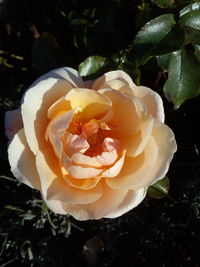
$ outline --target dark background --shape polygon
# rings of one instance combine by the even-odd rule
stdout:
[[[24,185],[17,183],[10,172],[10,168],[7,159],[7,141],[4,135],[4,113],[19,106],[22,94],[33,81],[42,74],[56,67],[69,66],[77,69],[79,64],[90,55],[100,55],[112,60],[120,55],[129,46],[138,30],[149,20],[168,11],[160,9],[149,1],[110,1],[40,0],[10,0],[0,2],[0,117],[1,121],[0,154],[0,266],[32,266],[51,267],[68,266],[72,267],[81,266],[177,266],[200,266],[200,191],[199,130],[200,98],[197,97],[186,102],[177,110],[167,101],[162,92],[162,88],[167,76],[163,73],[154,60],[141,69],[141,84],[149,87],[159,92],[163,99],[166,113],[166,122],[173,130],[176,137],[178,148],[167,175],[170,180],[170,186],[169,195],[165,198],[158,200],[147,197],[140,206],[119,218],[94,221],[80,222],[68,216],[59,216],[48,211],[42,206],[40,194]],[[178,1],[175,11],[186,5],[188,1]],[[142,13],[138,6],[145,4]]]

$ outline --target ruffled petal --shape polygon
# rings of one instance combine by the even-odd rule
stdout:
[[[162,122],[164,122],[165,117],[164,112],[163,102],[159,94],[147,87],[141,86],[137,87],[137,85],[134,89],[134,92],[135,96],[142,100],[145,104],[146,104],[148,113],[149,113],[155,118]]]
[[[149,182],[149,175],[155,166],[156,161],[158,156],[158,148],[156,143],[152,137],[151,137],[144,151],[138,156],[134,158],[132,157],[126,157],[121,171],[118,176],[113,178],[114,179],[106,179],[106,183],[112,188],[116,190],[125,189],[139,190],[141,187],[145,187],[148,186]]]
[[[12,111],[7,111],[5,114],[5,133],[7,137],[9,140],[10,141],[12,140],[14,136],[19,130],[23,128],[23,125],[21,113],[21,109],[16,109]]]
[[[66,183],[64,179],[60,170],[60,167],[53,153],[47,148],[44,154],[39,151],[36,156],[36,164],[40,178],[41,182],[41,190],[44,200],[53,200],[60,201],[66,203],[80,204],[81,203],[90,203],[95,201],[100,198],[103,192],[102,187],[100,183],[95,187],[91,189],[86,191],[75,188]]]
[[[177,146],[174,134],[173,132],[168,126],[164,124],[159,121],[155,121],[154,124],[154,128],[152,134],[157,145],[158,149],[158,155],[157,160],[154,167],[151,172],[147,178],[148,182],[148,186],[163,178],[166,174],[169,168],[173,156],[177,149]]]
[[[24,129],[22,129],[17,133],[16,133],[8,148],[8,157],[11,168],[11,170],[14,175],[20,182],[25,184],[31,187],[36,189],[40,189],[40,181],[39,176],[37,172],[35,160],[35,157],[31,151],[27,143],[26,138],[24,134]]]
[[[120,216],[128,212],[139,205],[142,202],[146,195],[147,189],[148,188],[142,188],[140,189],[135,191],[131,190],[128,191],[128,193],[125,198],[115,210],[111,211],[112,212],[108,214],[104,217],[109,218],[115,218]]]
[[[98,92],[88,89],[79,88],[77,89],[72,89],[65,97],[65,98],[69,103],[72,109],[78,106],[80,106],[82,110],[81,114],[80,114],[83,119],[87,121],[91,119],[93,119],[97,117],[100,118],[106,114],[106,113],[110,108],[112,104],[110,100],[105,96],[104,96]]]
[[[150,116],[146,116],[143,120],[140,126],[140,128],[137,134],[131,136],[121,137],[120,140],[121,145],[127,149],[127,156],[134,157],[138,156],[143,151],[147,144],[151,136],[151,135],[153,128],[153,118]]]
[[[111,119],[111,123],[119,127],[118,131],[120,135],[129,136],[134,134],[139,130],[141,117],[144,111],[143,106],[139,106],[139,101],[134,101],[134,99],[130,99],[126,97],[117,91],[116,91],[112,89],[102,89],[97,92],[99,92],[107,97],[111,100],[112,104],[112,108],[114,112],[113,118]]]
[[[106,73],[97,79],[94,83],[92,87],[93,90],[98,90],[101,88],[108,88],[108,87],[104,87],[102,86],[108,83],[108,85],[111,80],[112,82],[113,83],[109,85],[112,85],[110,86],[109,87],[117,90],[118,89],[123,85],[125,84],[129,86],[134,87],[135,85],[129,75],[123,71],[119,70],[115,70],[117,71],[111,71]],[[121,83],[122,81],[123,83],[123,84]],[[114,87],[111,87],[112,86]]]
[[[82,221],[90,219],[99,219],[106,216],[106,215],[111,213],[111,211],[118,207],[122,201],[123,201],[127,194],[127,190],[113,190],[107,186],[105,184],[103,187],[103,196],[93,203],[88,204],[84,205],[77,205],[63,204],[63,208],[67,211],[66,212],[70,214],[77,219]]]

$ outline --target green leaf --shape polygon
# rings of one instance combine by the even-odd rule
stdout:
[[[160,66],[163,71],[167,71],[169,66],[169,62],[171,54],[172,53],[169,53],[164,55],[158,56],[157,57],[157,61],[159,66]]]
[[[156,4],[158,7],[163,8],[172,7],[174,3],[174,0],[152,0],[152,2]]]
[[[182,9],[180,12],[180,17],[181,17],[186,14],[190,12],[191,11],[196,10],[200,10],[200,3],[194,3],[190,4]]]
[[[196,44],[200,44],[200,10],[194,10],[187,13],[180,18],[179,22],[181,26],[184,30],[186,34],[187,39],[193,43]]]
[[[200,45],[194,45],[195,50],[195,54],[198,60],[200,61]]]
[[[164,86],[164,91],[165,95],[168,99],[168,100],[174,102],[175,108],[179,108],[181,104],[185,101],[196,96],[200,93],[200,63],[196,57],[192,52],[184,50],[180,50],[171,54],[169,65],[169,71],[168,78]]]
[[[169,187],[169,179],[166,177],[163,178],[163,179],[156,182],[156,183],[149,187],[147,192],[148,196],[152,197],[153,198],[160,199],[167,196],[168,195]]]
[[[87,58],[79,65],[79,66],[78,70],[80,75],[84,77],[86,76],[87,77],[94,78],[90,76],[98,76],[104,72],[105,70],[109,65],[109,61],[104,57],[98,56],[91,56]]]
[[[180,48],[184,41],[184,36],[183,31],[181,31],[179,27],[175,27],[176,23],[172,14],[166,14],[158,17],[145,24],[143,28],[139,31],[134,40],[133,46],[133,50],[130,56],[132,56],[134,60],[138,61],[138,64],[142,64],[151,57],[166,54],[174,51]]]

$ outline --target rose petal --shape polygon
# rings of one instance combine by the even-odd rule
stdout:
[[[22,106],[22,115],[25,133],[27,140],[30,147],[35,155],[39,149],[45,145],[45,141],[44,134],[49,121],[47,117],[47,111],[50,106],[59,98],[64,95],[69,91],[70,87],[69,83],[63,80],[57,80],[52,78],[48,78],[50,79],[43,80],[33,86],[26,92]]]
[[[97,186],[91,189],[86,191],[82,190],[72,187],[67,183],[63,179],[59,164],[58,163],[56,158],[52,152],[47,148],[44,154],[39,151],[36,156],[36,164],[40,178],[41,182],[41,189],[44,200],[57,200],[62,202],[71,203],[90,203],[96,201],[103,193],[102,189],[101,184],[97,184]]]
[[[121,135],[125,135],[129,136],[134,134],[138,131],[140,124],[140,115],[141,117],[143,111],[140,109],[144,108],[142,106],[138,107],[138,100],[137,102],[133,100],[126,97],[117,91],[110,89],[100,89],[102,90],[97,91],[106,96],[111,100],[112,104],[112,109],[114,110],[114,114],[111,123],[119,127],[119,134]]]
[[[89,147],[89,144],[86,139],[85,139],[78,135],[73,135],[67,132],[64,138],[65,151],[70,158],[74,153],[80,152],[84,153]]]
[[[146,116],[142,122],[140,126],[140,128],[137,134],[132,136],[120,137],[120,141],[121,145],[127,149],[127,156],[134,157],[138,156],[144,149],[146,146],[151,136],[151,135],[153,128],[153,118],[150,116]]]
[[[12,111],[7,111],[5,114],[5,133],[10,142],[11,141],[16,133],[22,128],[23,128],[23,124],[22,120],[21,111],[20,109],[16,109]]]
[[[83,109],[81,116],[86,121],[100,116],[104,116],[105,114],[110,108],[112,104],[110,100],[105,96],[104,96],[98,92],[89,89],[85,89],[79,88],[77,89],[73,89],[66,95],[65,99],[70,102],[71,108],[75,108],[75,107],[79,106]]]
[[[57,116],[51,120],[47,128],[45,136],[46,136],[46,139],[49,138],[52,145],[55,153],[59,159],[61,159],[63,151],[63,145],[61,137],[65,134],[65,132],[73,118],[75,114],[79,111],[79,107],[78,107],[68,111],[67,111]]]
[[[102,76],[97,79],[94,83],[92,87],[93,90],[99,90],[99,88],[102,88],[103,84],[108,83],[111,81],[112,81],[113,89],[117,89],[118,86],[118,88],[123,85],[120,83],[121,81],[129,86],[134,87],[135,85],[129,75],[124,72],[125,71],[118,70],[116,71],[111,71],[106,73]],[[116,83],[115,80],[119,81],[119,85],[117,85],[117,81]],[[103,87],[105,88],[107,88],[107,87]],[[115,85],[113,84],[115,83]]]
[[[126,153],[126,150],[123,150],[121,157],[119,157],[119,158],[112,167],[111,167],[107,169],[103,172],[102,171],[101,177],[116,177],[120,172],[123,166]]]
[[[90,167],[73,166],[70,166],[67,170],[69,173],[73,178],[82,179],[92,178],[95,177],[101,173],[103,171],[100,169],[98,169]]]
[[[100,180],[100,178],[84,179],[76,179],[71,176],[68,174],[63,176],[66,182],[70,184],[72,186],[79,189],[86,190],[94,188],[98,183]]]
[[[40,182],[36,167],[35,161],[35,157],[31,151],[27,143],[24,133],[24,129],[22,129],[17,133],[16,133],[8,148],[8,157],[11,168],[11,170],[14,175],[20,182],[25,184],[33,188],[40,189]]]
[[[145,197],[146,196],[147,188],[142,188],[140,189],[135,191],[131,190],[128,191],[128,193],[125,198],[119,206],[104,217],[108,218],[115,218],[120,216],[128,212],[140,204]]]
[[[158,156],[158,149],[157,145],[152,137],[151,138],[146,147],[144,151],[138,156],[134,158],[132,157],[126,157],[124,163],[123,167],[121,171],[118,176],[112,179],[106,179],[106,183],[112,188],[116,190],[125,189],[139,190],[142,187],[146,187],[149,183],[149,182],[148,178],[150,173],[155,166],[156,161]]]
[[[166,125],[156,120],[154,123],[154,128],[152,134],[156,143],[157,143],[158,151],[158,155],[156,163],[154,167],[151,172],[147,178],[148,182],[148,186],[163,178],[166,174],[169,168],[170,163],[173,157],[173,154],[177,151],[177,147],[174,134],[172,130]]]
[[[66,212],[71,214],[74,217],[79,220],[98,219],[104,217],[108,214],[110,214],[112,210],[115,210],[120,204],[123,201],[127,194],[127,190],[113,190],[107,186],[105,185],[104,185],[102,197],[93,203],[88,204],[78,205],[63,204],[63,207]]]
[[[142,86],[138,86],[140,87],[135,86],[134,88],[134,92],[135,96],[142,100],[145,103],[147,107],[148,112],[154,117],[162,122],[164,122],[164,117],[165,119],[164,113],[163,102],[159,94],[149,88]]]

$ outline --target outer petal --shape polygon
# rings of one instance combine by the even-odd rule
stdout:
[[[23,122],[25,126],[25,134],[29,145],[32,151],[36,154],[42,142],[44,134],[44,130],[48,122],[47,115],[47,111],[50,106],[54,103],[61,97],[67,93],[72,87],[84,87],[84,83],[78,73],[74,70],[70,68],[60,68],[52,71],[42,76],[31,85],[28,90],[25,94],[22,103],[22,112]],[[38,140],[40,140],[40,144],[39,145]]]
[[[116,91],[111,89],[103,89],[99,90],[99,92],[104,95],[108,97],[112,102],[112,109],[114,110],[114,114],[112,120],[111,118],[111,123],[119,127],[119,134],[123,136],[123,135],[128,136],[135,134],[138,130],[140,126],[140,121],[143,110],[143,106],[139,106],[139,102],[128,98]]]
[[[119,206],[114,210],[110,213],[105,216],[107,218],[115,218],[120,216],[134,208],[140,204],[145,197],[146,196],[147,188],[142,188],[136,191],[130,190],[129,191],[125,198]]]
[[[169,168],[170,163],[173,157],[173,154],[177,151],[177,147],[174,134],[172,130],[166,125],[158,121],[155,121],[154,128],[152,134],[156,143],[157,143],[158,151],[158,155],[156,163],[154,167],[148,177],[149,182],[148,185],[150,185],[154,183],[158,180],[163,178],[166,174]]]
[[[118,207],[122,201],[123,201],[127,194],[127,190],[113,190],[105,185],[104,186],[103,191],[104,193],[101,198],[100,198],[96,201],[93,203],[88,204],[84,205],[77,205],[63,204],[63,208],[65,209],[67,213],[71,214],[74,217],[79,220],[98,219],[99,219],[106,216],[106,215],[111,213],[111,211]]]
[[[119,80],[119,85],[121,80],[122,81],[129,86],[134,87],[135,85],[129,75],[124,72],[120,70],[115,70],[117,71],[111,71],[106,73],[102,76],[97,79],[94,83],[92,87],[93,90],[100,90],[98,89],[102,88],[103,84],[107,83],[112,80]],[[117,89],[113,87],[111,87],[114,89]],[[106,88],[105,86],[104,88]]]
[[[154,117],[162,122],[164,122],[164,117],[165,119],[164,113],[163,102],[159,94],[147,87],[142,86],[136,87],[138,86],[134,87],[134,92],[135,96],[141,99],[146,104],[148,112]]]
[[[26,140],[23,129],[21,129],[14,137],[8,148],[8,155],[9,161],[11,168],[11,170],[15,177],[21,182],[31,187],[36,189],[40,189],[40,183],[39,176],[37,172],[35,161],[35,157],[31,151],[26,141]]]
[[[96,201],[102,194],[102,188],[100,184],[90,190],[84,191],[85,190],[80,190],[70,186],[69,184],[65,182],[60,171],[60,168],[57,159],[51,151],[47,148],[44,154],[39,151],[36,156],[36,164],[40,178],[41,182],[41,189],[44,200],[55,200],[60,201],[66,203],[90,203]]]
[[[45,145],[45,131],[49,121],[47,117],[47,112],[49,107],[59,98],[67,93],[71,89],[71,85],[67,81],[63,80],[57,80],[52,78],[48,78],[50,79],[43,80],[35,84],[26,92],[22,106],[22,115],[24,126],[25,133],[29,146],[35,155],[40,148]]]
[[[118,176],[113,178],[114,179],[106,179],[106,183],[112,188],[117,190],[124,189],[130,189],[137,190],[143,187],[144,187],[148,186],[150,182],[149,179],[150,179],[149,175],[154,167],[158,156],[158,150],[157,145],[152,137],[151,138],[146,147],[143,153],[142,153],[138,156],[134,158],[132,157],[126,157],[125,160],[123,167],[121,171]]]
[[[21,111],[20,109],[16,109],[12,111],[7,111],[5,114],[5,133],[10,142],[11,141],[16,133],[22,128],[23,128],[23,124],[22,120]]]

